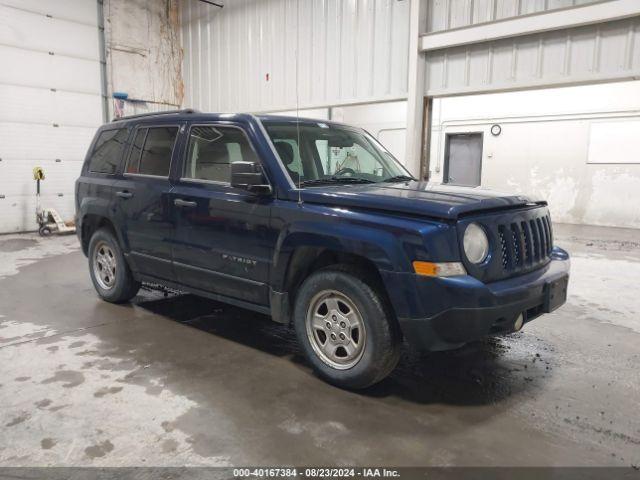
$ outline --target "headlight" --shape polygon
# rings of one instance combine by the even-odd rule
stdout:
[[[484,230],[478,223],[470,223],[466,229],[463,238],[463,246],[466,257],[471,262],[477,264],[482,263],[487,258],[489,251],[489,244],[488,239]]]

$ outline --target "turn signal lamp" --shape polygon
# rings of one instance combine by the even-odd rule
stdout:
[[[413,261],[413,267],[416,274],[424,276],[443,277],[466,275],[467,272],[462,264],[458,262],[447,262],[439,263],[419,261]]]

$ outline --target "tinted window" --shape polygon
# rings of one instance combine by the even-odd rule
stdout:
[[[247,139],[242,131],[236,128],[224,127],[194,126],[190,131],[189,145],[183,174],[183,178],[198,179],[230,183],[230,163],[238,161],[246,161],[257,162],[258,160]]]
[[[142,129],[137,132],[132,148],[127,167],[127,173],[135,173],[155,176],[168,177],[169,173],[172,153],[176,137],[178,131],[178,127],[154,127],[147,129]]]
[[[140,129],[137,133],[132,146],[130,155],[129,160],[127,166],[127,173],[138,173],[140,157],[143,145],[146,137],[147,129]]]
[[[96,173],[114,174],[119,163],[123,145],[127,139],[128,133],[126,129],[120,129],[116,130],[108,130],[101,133],[97,140],[91,157],[89,161],[89,171]]]

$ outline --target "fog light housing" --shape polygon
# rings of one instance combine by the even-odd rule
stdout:
[[[479,264],[485,261],[489,253],[489,242],[483,227],[476,223],[471,223],[466,227],[463,238],[463,247],[465,255],[469,261],[475,264]]]
[[[522,313],[520,313],[516,319],[513,326],[514,327],[514,331],[518,332],[519,331],[522,329],[524,322],[524,317]]]

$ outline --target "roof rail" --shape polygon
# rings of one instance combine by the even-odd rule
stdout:
[[[112,122],[131,119],[148,117],[165,115],[174,114],[189,114],[200,113],[200,111],[195,109],[187,108],[189,109],[182,109],[170,110],[154,112],[149,112],[140,114],[136,114],[112,119]]]

